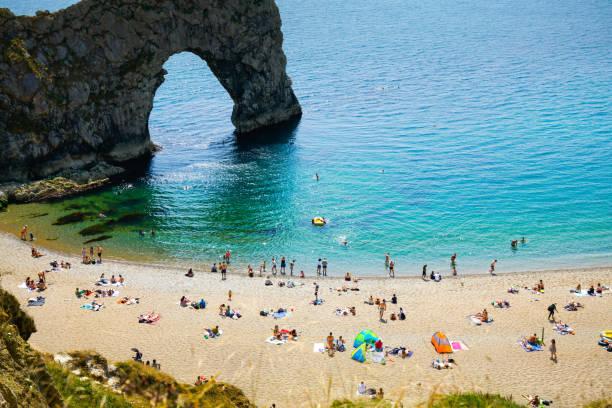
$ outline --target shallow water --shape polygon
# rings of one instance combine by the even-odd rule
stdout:
[[[119,187],[62,202],[13,206],[0,215],[0,227],[13,230],[28,222],[42,243],[77,252],[85,239],[76,232],[99,221],[95,217],[82,223],[52,227],[53,220],[72,211],[69,206],[113,217],[135,212],[147,213],[141,221],[113,225],[110,239],[101,242],[107,254],[133,259],[177,261],[202,265],[218,261],[226,248],[232,251],[234,264],[259,265],[263,259],[285,255],[308,273],[313,271],[318,257],[328,257],[333,275],[349,270],[372,274],[385,274],[383,259],[387,251],[397,263],[397,274],[419,274],[423,263],[448,273],[450,254],[458,253],[457,272],[486,272],[493,257],[499,259],[498,271],[612,264],[612,24],[612,3],[603,1],[572,2],[566,1],[437,2],[365,1],[344,2],[279,0],[289,72],[305,114],[297,127],[270,135],[271,142],[238,141],[232,133],[230,99],[203,62],[189,52],[173,56],[164,67],[169,73],[156,95],[150,125],[152,139],[165,148],[154,157],[147,174],[118,196]],[[37,8],[57,10],[71,1],[1,1],[0,5],[19,13],[32,13]],[[318,214],[331,220],[325,227],[313,227],[309,221]],[[510,248],[510,239],[528,239],[515,251]],[[156,229],[156,237],[139,237],[140,230]]]

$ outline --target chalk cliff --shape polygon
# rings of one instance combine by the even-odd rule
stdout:
[[[298,117],[302,111],[291,87],[291,81],[285,72],[286,58],[283,52],[280,14],[274,0],[85,0],[57,13],[38,12],[36,16],[16,16],[7,9],[0,9],[0,164],[0,182],[15,181],[22,182],[60,175],[84,184],[121,173],[127,163],[149,156],[155,150],[148,132],[148,120],[156,90],[164,80],[163,64],[173,54],[189,50],[203,59],[234,101],[232,121],[238,133],[246,133]]]

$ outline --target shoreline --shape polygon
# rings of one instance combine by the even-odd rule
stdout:
[[[128,264],[133,265],[159,268],[186,269],[193,268],[194,272],[203,273],[213,273],[208,269],[202,269],[196,265],[202,265],[202,262],[196,262],[191,266],[185,258],[168,258],[172,260],[164,263],[162,259],[157,259],[153,256],[145,261],[138,261],[120,256],[108,256],[104,253],[104,259],[108,261]],[[525,274],[544,273],[552,271],[560,271],[567,272],[589,270],[603,270],[612,268],[612,265],[603,265],[573,266],[565,268],[553,268],[516,270],[507,272],[498,272],[492,276],[519,274]],[[75,256],[63,250],[63,245],[56,246],[52,245],[48,246],[44,242],[40,245],[38,245],[39,240],[33,241],[22,241],[17,234],[0,227],[0,236],[9,237],[17,241],[43,250],[48,253],[54,252],[56,256],[68,258]],[[392,279],[399,280],[416,278],[421,280],[421,274],[404,274],[397,272],[395,277],[391,278],[386,274],[372,274],[357,272],[351,272],[351,276],[357,276],[362,279],[379,279],[383,280]],[[246,272],[248,264],[238,263],[234,264],[228,263],[228,275],[246,275]],[[458,273],[455,277],[443,272],[442,277],[448,279],[452,279],[460,277],[491,276],[491,274],[483,272],[481,273],[470,272],[466,273]],[[345,271],[337,275],[333,274],[318,277],[311,271],[305,273],[307,278],[318,278],[322,279],[327,278],[343,278]],[[290,274],[281,275],[279,271],[275,277],[291,278]],[[253,267],[255,273],[255,277],[259,277],[257,268]],[[293,275],[293,278],[299,279],[299,271]],[[263,274],[273,276],[269,269]],[[95,248],[98,243],[92,243]],[[104,249],[103,241],[101,245]],[[210,263],[206,265],[212,265],[212,261]],[[427,271],[429,276],[430,270]]]
[[[54,353],[76,349],[97,351],[111,361],[129,360],[133,354],[129,348],[136,347],[144,352],[144,360],[157,359],[162,365],[162,370],[183,382],[192,383],[198,375],[219,375],[219,379],[240,387],[257,405],[306,406],[330,402],[329,398],[353,398],[359,380],[375,388],[383,387],[389,399],[402,397],[406,405],[422,402],[434,391],[472,390],[515,395],[535,393],[554,400],[557,407],[574,407],[584,398],[594,400],[609,392],[606,364],[602,364],[609,356],[597,343],[600,331],[612,328],[612,296],[608,290],[604,296],[575,298],[586,305],[578,312],[567,312],[561,307],[570,297],[569,288],[598,282],[612,286],[612,268],[598,268],[502,273],[493,277],[480,274],[443,279],[440,283],[422,281],[419,276],[387,277],[364,277],[358,284],[360,291],[337,292],[336,288],[346,283],[341,276],[295,278],[296,288],[279,287],[276,283],[288,277],[276,275],[273,286],[265,286],[262,278],[249,278],[244,274],[228,274],[228,280],[220,280],[220,274],[195,272],[195,278],[186,278],[184,269],[103,259],[103,264],[79,265],[80,256],[68,256],[52,251],[37,259],[30,256],[30,245],[8,234],[0,234],[1,285],[17,297],[20,303],[35,320],[38,330],[29,341],[40,351]],[[361,364],[350,359],[353,337],[363,329],[373,329],[388,346],[406,346],[415,352],[408,360],[394,359],[386,364]],[[121,274],[127,279],[117,298],[97,299],[106,306],[98,313],[79,307],[89,301],[74,297],[75,287],[91,289],[102,272],[108,276]],[[429,367],[433,359],[445,357],[434,352],[429,340],[433,332],[442,330],[451,340],[462,340],[472,350],[455,352],[452,357],[458,362],[456,369],[439,371]],[[48,289],[40,294],[47,299],[43,307],[25,307],[28,298],[39,294],[18,288],[27,276],[34,277],[54,259],[71,262],[73,268],[47,273]],[[546,340],[557,338],[560,363],[551,363],[547,352],[526,353],[516,343],[521,336],[544,330]],[[398,305],[389,304],[388,314],[403,306],[407,321],[379,321],[376,307],[362,303],[369,295],[389,299],[395,292],[399,298]],[[347,340],[347,351],[331,358],[322,353],[313,353],[313,343],[323,342],[330,331]],[[558,336],[546,318],[546,306],[558,302],[559,316],[576,330],[576,336]],[[278,346],[264,342],[275,326],[299,331],[300,340]],[[466,316],[488,307],[495,324],[483,326],[471,326]],[[522,289],[517,296],[506,292],[511,285],[530,286],[543,279],[547,288],[544,294],[534,294]],[[204,297],[208,305],[204,310],[183,309],[176,304],[183,295],[194,301]],[[291,316],[278,320],[258,315],[260,310],[280,307],[292,310]],[[218,316],[218,305],[229,303],[244,315],[236,321]],[[163,315],[157,325],[138,324],[138,314],[153,312]],[[219,339],[203,339],[203,330],[217,325],[224,331]],[[322,306],[312,306],[314,280],[321,285],[319,297],[326,299]],[[357,316],[336,316],[335,309],[356,305]],[[127,306],[115,303],[122,296],[140,297],[140,304]],[[513,307],[503,310],[492,308],[491,300],[509,300]],[[227,292],[232,289],[232,301],[228,303]],[[575,378],[589,378],[588,382],[571,380]]]

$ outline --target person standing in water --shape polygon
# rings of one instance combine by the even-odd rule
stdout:
[[[395,263],[392,259],[389,264],[389,275],[392,279],[393,278],[395,277],[394,273],[394,269]]]
[[[280,271],[282,275],[285,275],[286,273],[286,260],[284,256],[282,256],[281,261]]]
[[[294,268],[295,260],[292,260],[290,264],[290,276],[293,276],[293,272]]]
[[[277,273],[277,264],[275,259],[273,256],[272,261],[272,266],[271,270],[273,275],[276,275]]]
[[[328,263],[326,258],[323,258],[322,264],[322,268],[323,276],[327,276],[327,269]]]
[[[21,232],[21,240],[26,241],[26,237],[27,233],[28,225],[26,225],[22,227]]]
[[[496,259],[491,263],[490,268],[490,272],[493,276],[495,269],[495,265],[497,261],[497,259]]]
[[[389,265],[390,259],[390,255],[391,254],[387,253],[385,255],[385,267],[388,267]]]
[[[321,262],[321,258],[318,259],[317,268],[317,276],[320,276],[321,274],[321,266],[322,268]]]
[[[453,266],[455,265],[456,254],[455,252],[451,257],[450,259],[452,267]]]
[[[99,258],[99,263],[101,263],[102,257],[102,253],[103,251],[101,246],[98,246],[97,248],[98,260]]]
[[[319,181],[319,177],[318,173],[315,173],[316,182],[317,181]]]

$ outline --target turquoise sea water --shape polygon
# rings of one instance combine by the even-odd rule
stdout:
[[[116,196],[117,188],[59,203],[14,207],[0,216],[0,224],[13,226],[28,221],[42,238],[57,239],[77,252],[84,239],[75,232],[98,221],[94,219],[74,225],[50,226],[51,221],[79,206],[114,217],[133,212],[146,212],[144,220],[117,226],[103,244],[106,253],[135,259],[151,257],[201,265],[218,261],[225,248],[233,252],[233,264],[258,266],[263,259],[284,256],[296,260],[296,268],[312,274],[318,257],[328,257],[332,275],[350,271],[384,275],[384,254],[390,251],[398,274],[419,274],[423,264],[448,273],[450,254],[457,252],[457,272],[487,272],[490,261],[497,257],[499,271],[612,264],[612,4],[608,1],[416,1],[313,1],[277,0],[283,20],[284,47],[295,92],[305,111],[299,126],[269,135],[269,142],[236,140],[230,120],[232,102],[203,61],[188,52],[174,56],[164,65],[169,74],[157,94],[150,122],[151,139],[164,147],[153,160],[146,175],[133,182],[134,188]],[[1,0],[0,5],[28,15],[38,8],[56,10],[73,2]],[[318,214],[331,220],[325,227],[313,227],[309,220]],[[527,243],[514,252],[508,243],[525,235]],[[156,229],[156,238],[138,236],[138,229]],[[28,219],[28,214],[44,212],[50,215]]]

